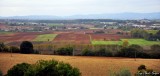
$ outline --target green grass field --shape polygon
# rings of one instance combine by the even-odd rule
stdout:
[[[39,35],[32,41],[51,41],[58,35],[56,34],[45,34],[41,35]]]
[[[122,41],[94,41],[96,40],[92,41],[92,44],[95,45],[117,45],[115,44],[120,45],[122,44]]]
[[[135,44],[143,46],[150,46],[156,44],[160,45],[160,41],[148,41],[144,39],[121,39],[121,41],[92,41],[92,44],[95,45],[112,45],[117,44],[118,45],[122,45],[124,40],[128,40],[129,44],[130,45]]]
[[[158,31],[159,30],[147,30],[148,33],[156,34]]]
[[[15,32],[6,32],[0,31],[0,34],[5,35],[13,34]]]

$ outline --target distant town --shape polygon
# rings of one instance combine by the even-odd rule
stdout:
[[[0,22],[0,31],[21,32],[36,32],[49,31],[53,31],[70,30],[75,30],[92,29],[103,29],[101,30],[110,29],[121,29],[127,31],[134,28],[139,28],[147,30],[160,30],[160,20],[150,20],[146,19],[136,20],[119,20],[103,19],[84,19],[68,20],[24,20],[8,19],[1,19]]]

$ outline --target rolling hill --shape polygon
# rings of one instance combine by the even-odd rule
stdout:
[[[120,19],[124,20],[129,19],[129,20],[136,19],[160,19],[160,12],[156,12],[158,13],[116,13],[112,14],[114,13],[110,14],[95,14],[81,15],[64,16],[59,16],[45,15],[36,15],[22,16],[16,16],[2,17],[1,15],[0,19],[24,19],[39,20],[60,20],[75,19]]]

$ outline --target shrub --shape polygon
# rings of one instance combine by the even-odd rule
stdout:
[[[31,65],[26,63],[18,64],[14,66],[9,70],[8,69],[7,76],[80,76],[81,74],[79,71],[79,69],[73,67],[69,64],[63,63],[64,62],[60,62],[53,60],[46,61],[44,60],[40,60],[35,63],[36,64]]]
[[[143,47],[142,47],[139,45],[133,44],[129,46],[129,48],[133,48],[137,50],[138,51],[143,51]]]
[[[104,48],[100,48],[99,50],[95,52],[95,55],[98,56],[112,56],[112,53]]]
[[[154,71],[152,70],[154,69],[147,69],[145,65],[140,65],[138,68],[138,70],[136,74],[134,75],[137,76],[159,76],[160,74],[158,74]]]
[[[146,66],[144,65],[140,65],[138,68],[138,70],[146,70]]]
[[[95,52],[95,55],[98,56],[106,56],[106,49],[104,48],[100,48],[99,50]]]
[[[131,72],[130,71],[126,69],[123,69],[119,71],[116,76],[131,76]]]
[[[117,56],[124,57],[135,57],[135,53],[136,49],[132,48],[125,48],[127,47],[123,48],[117,53]]]
[[[4,48],[5,46],[3,42],[0,42],[0,52],[4,51]]]
[[[118,72],[112,73],[111,72],[110,76],[131,76],[131,72],[127,69],[120,69]]]
[[[156,45],[152,45],[151,48],[152,51],[160,51],[160,45],[154,44]]]
[[[146,69],[147,73],[153,73],[154,72],[153,69]]]
[[[122,45],[123,47],[127,47],[129,44],[128,40],[124,40]]]
[[[1,70],[0,71],[0,76],[3,76],[3,74]]]
[[[8,69],[7,76],[24,76],[24,74],[30,66],[30,64],[24,63],[20,63],[22,64],[18,64],[14,66],[9,70]]]
[[[68,64],[66,64],[62,62],[61,62],[57,65],[58,75],[61,76],[79,76],[80,74],[79,69],[75,68],[74,68]]]
[[[112,52],[108,50],[107,52],[106,50],[106,56],[110,57],[113,56]]]
[[[42,60],[39,61],[31,67],[29,68],[25,74],[25,76],[80,76],[81,74],[77,68],[74,68],[68,64],[61,62],[60,62],[53,60],[46,61]]]
[[[40,54],[40,52],[36,50],[35,49],[34,54]]]
[[[59,48],[56,52],[56,54],[61,55],[72,55],[73,51],[73,48],[71,47],[62,47],[64,48]]]
[[[8,45],[7,47],[6,45],[3,49],[4,52],[10,52]]]
[[[153,52],[153,51],[150,53],[149,54],[151,58],[155,58],[159,59],[160,57],[160,52]]]
[[[160,58],[160,45],[159,45],[155,44],[157,45],[153,45],[151,46],[151,50],[152,52],[150,54],[151,58]]]
[[[35,52],[33,50],[33,46],[31,42],[27,41],[23,41],[20,46],[20,49],[21,53],[28,54]]]
[[[86,48],[82,51],[82,55],[85,56],[94,56],[95,54],[95,53],[87,48]]]
[[[20,49],[18,47],[12,46],[10,47],[10,51],[12,51],[12,53],[20,53]]]
[[[135,57],[146,58],[150,58],[150,56],[146,53],[142,51],[136,50],[138,49],[131,47],[133,48],[129,47],[125,48],[127,47],[122,48],[119,52],[117,52],[116,56],[123,57],[129,57],[134,58]]]
[[[48,61],[41,60],[37,62],[30,67],[25,74],[25,76],[58,76],[57,72],[58,72],[56,68],[56,66],[58,63],[58,61],[56,61],[52,60]]]

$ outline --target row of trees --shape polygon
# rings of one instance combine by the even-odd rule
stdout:
[[[133,29],[131,32],[131,36],[135,38],[143,38],[147,40],[154,41],[160,40],[160,29],[156,34],[150,33],[149,34],[146,30],[138,29]]]
[[[13,46],[7,46],[2,42],[0,42],[0,52],[8,52],[19,53],[20,51],[21,50],[17,47]]]
[[[20,46],[20,48],[19,48],[15,46],[7,46],[2,42],[0,42],[0,52],[6,52],[19,53],[29,54],[30,53],[35,53],[33,49],[33,46],[31,42],[27,41],[23,41]]]
[[[118,46],[120,45],[115,46],[115,45],[113,46],[111,45],[107,47],[105,46],[98,46],[90,47],[86,47],[81,50],[80,54],[78,54],[78,55],[87,56],[99,56],[114,57],[124,57],[137,58],[135,57],[142,58],[160,58],[160,45],[153,45],[151,46],[151,50],[144,50],[143,47],[142,47],[138,45],[132,45],[128,46],[124,45],[128,43],[126,43],[122,46]],[[54,54],[63,55],[77,55],[77,54],[74,53],[76,52],[75,48],[74,48],[70,46],[71,47],[64,47],[60,48],[57,50],[56,50]]]
[[[122,46],[118,45],[84,45],[83,47],[81,46],[76,47],[75,45],[73,46],[74,45],[70,45],[63,47],[59,47],[57,50],[54,45],[54,47],[50,45],[51,46],[44,46],[49,49],[50,49],[50,51],[44,50],[44,51],[51,52],[47,54],[65,55],[73,55],[90,56],[99,56],[116,57],[128,57],[135,58],[133,57],[146,58],[160,58],[160,45],[153,45],[151,46],[151,50],[144,50],[143,47],[142,47],[138,45],[129,45],[128,47],[128,43],[126,39],[125,41],[124,41]],[[8,48],[5,48],[9,46],[5,46],[2,42],[0,45],[0,50],[2,51],[16,53],[22,53],[26,54],[35,53],[41,53],[42,51],[39,51],[42,49],[38,49],[36,50],[32,48],[34,47],[31,42],[25,41],[21,43],[20,48],[20,49],[14,46],[12,46],[7,49]]]

